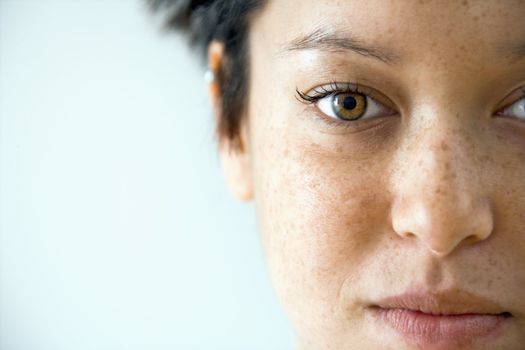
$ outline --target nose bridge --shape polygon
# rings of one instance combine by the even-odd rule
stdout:
[[[461,123],[450,121],[448,122],[433,123],[416,129],[400,149],[397,159],[393,185],[395,196],[392,211],[392,224],[394,229],[401,237],[416,237],[435,254],[443,256],[449,254],[464,241],[474,242],[486,239],[492,231],[492,218],[489,201],[484,194],[480,171],[481,165],[476,163],[479,156],[475,141],[466,129],[462,129]]]
[[[420,135],[416,140],[417,142],[412,147],[412,151],[407,155],[408,161],[415,165],[416,172],[420,174],[419,179],[420,184],[412,184],[412,186],[416,185],[421,186],[422,194],[431,197],[437,209],[441,209],[451,208],[455,206],[463,207],[467,202],[473,199],[467,192],[472,191],[477,181],[473,178],[477,175],[472,171],[474,167],[470,164],[473,160],[464,153],[469,153],[466,148],[468,147],[466,140],[459,140],[456,135],[461,133],[450,130],[431,130],[423,132],[427,135]],[[440,207],[446,203],[444,208]]]

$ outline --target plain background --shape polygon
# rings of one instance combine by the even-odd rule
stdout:
[[[202,77],[204,69],[178,36],[161,35],[159,18],[148,15],[142,0],[0,0],[0,350],[249,349],[293,349],[293,336],[271,289],[259,244],[253,204],[236,203],[225,187],[217,156],[210,110]]]

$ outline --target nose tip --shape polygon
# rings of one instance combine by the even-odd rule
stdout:
[[[427,133],[422,132],[418,142],[401,151],[392,177],[394,194],[391,210],[392,229],[401,237],[406,239],[415,238],[436,256],[446,256],[462,245],[474,244],[487,239],[493,231],[493,213],[489,196],[491,183],[481,170],[488,166],[479,162],[481,152],[487,152],[483,143],[479,144],[476,138],[468,139],[469,134],[465,132],[460,136],[452,137],[448,130],[433,129]]]
[[[433,201],[413,201],[409,203],[398,202],[393,209],[393,218],[392,223],[394,231],[403,238],[419,240],[434,256],[443,257],[450,254],[460,246],[465,245],[471,245],[486,240],[491,234],[493,230],[493,221],[489,203],[485,201],[474,203],[465,203],[461,199],[447,205]]]

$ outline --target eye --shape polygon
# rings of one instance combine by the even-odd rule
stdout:
[[[520,119],[525,120],[525,97],[522,97],[522,98],[518,100],[510,105],[506,107],[500,112],[498,113],[499,115],[507,117]]]
[[[334,82],[328,85],[318,87],[309,93],[304,93],[296,89],[297,95],[300,101],[309,104],[313,104],[325,117],[328,121],[343,122],[343,123],[356,121],[362,119],[367,119],[395,115],[397,112],[377,101],[373,96],[381,96],[375,90],[350,83],[338,83]]]
[[[352,121],[360,119],[366,119],[388,115],[392,115],[392,110],[383,106],[372,98],[364,94],[356,92],[341,92],[339,93],[334,93],[319,99],[316,103],[319,110],[327,116],[345,121]]]

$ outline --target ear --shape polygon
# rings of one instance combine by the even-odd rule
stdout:
[[[247,123],[242,123],[237,140],[231,140],[226,138],[219,140],[219,152],[224,176],[230,190],[237,199],[244,201],[248,201],[253,199],[253,187],[252,170],[249,134],[247,128]],[[224,43],[217,41],[212,41],[208,48],[208,61],[209,69],[208,90],[210,101],[213,107],[216,124],[222,116],[222,108],[220,88],[218,77],[224,60]]]
[[[230,190],[236,198],[242,201],[248,201],[252,200],[254,196],[253,189],[252,164],[250,154],[248,147],[242,146],[242,149],[240,146],[232,147],[230,140],[226,140],[221,143],[219,152],[224,176]]]

